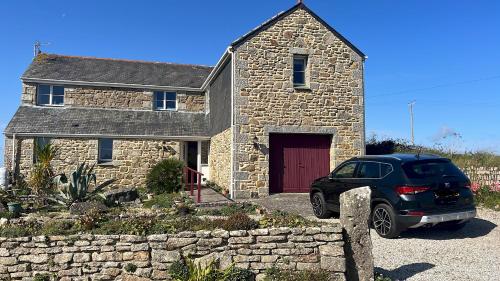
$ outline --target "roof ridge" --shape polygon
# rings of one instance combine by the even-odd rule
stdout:
[[[165,62],[154,61],[136,60],[129,59],[109,58],[105,58],[89,56],[64,55],[60,54],[46,53],[42,53],[39,55],[53,56],[58,57],[69,58],[90,59],[94,60],[113,61],[134,62],[138,63],[155,64],[181,65],[182,66],[191,66],[209,68],[213,68],[214,66],[203,65],[199,64],[191,64],[183,63]]]

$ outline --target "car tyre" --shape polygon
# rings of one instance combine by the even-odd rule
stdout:
[[[317,192],[312,195],[311,199],[312,209],[313,207],[313,212],[315,216],[321,219],[326,219],[331,217],[332,216],[332,212],[327,209],[327,205],[323,195],[321,192]]]
[[[386,238],[394,238],[400,235],[400,231],[397,225],[396,216],[394,211],[392,207],[386,204],[378,204],[372,211],[371,220],[373,227],[379,236]]]

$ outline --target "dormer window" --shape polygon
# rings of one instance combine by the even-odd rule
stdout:
[[[64,105],[64,87],[62,86],[46,85],[38,85],[37,90],[37,105],[48,106],[60,106]]]
[[[155,92],[154,95],[154,102],[155,110],[175,110],[177,109],[177,105],[176,92]]]

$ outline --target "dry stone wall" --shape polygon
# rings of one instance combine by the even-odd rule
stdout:
[[[317,269],[331,272],[334,280],[345,280],[346,267],[343,247],[342,230],[339,224],[312,228],[279,228],[231,231],[218,230],[144,236],[122,235],[86,235],[10,238],[0,238],[0,278],[8,280],[31,280],[36,273],[54,275],[62,281],[69,280],[163,280],[168,279],[168,268],[174,262],[189,255],[200,262],[209,262],[217,259],[221,267],[226,268],[234,263],[237,267],[249,269],[257,274],[257,280],[262,279],[265,269],[275,266],[295,270]],[[130,263],[137,267],[134,272],[127,272]]]
[[[121,88],[103,87],[79,86],[71,86],[65,85],[65,91],[64,106],[69,107],[80,107],[95,108],[118,109],[153,110],[153,96],[154,90],[150,89]],[[205,95],[203,92],[181,91],[177,91],[177,95],[178,111],[195,112],[205,112]],[[36,105],[36,100],[37,84],[31,83],[23,83],[22,102],[23,105]]]
[[[233,129],[229,128],[224,131],[212,137],[210,142],[209,165],[210,173],[210,177],[211,181],[224,188],[229,189],[230,185],[231,171],[231,144],[232,130]]]
[[[181,143],[176,141],[162,140],[115,139],[113,142],[113,162],[108,164],[96,166],[95,171],[99,181],[103,181],[114,178],[117,179],[115,186],[126,187],[139,187],[144,185],[146,176],[150,169],[161,160],[170,157],[182,159],[182,154]],[[97,162],[98,154],[98,139],[91,139],[55,138],[50,141],[60,149],[56,158],[52,163],[55,172],[60,173],[64,172],[68,173],[74,170],[79,163],[86,162],[90,164]],[[16,140],[17,159],[16,166],[16,172],[29,178],[30,172],[33,162],[33,150],[34,138],[25,138]],[[9,151],[11,151],[12,139],[8,138],[5,143],[9,145],[9,150],[5,149],[6,161],[6,165],[10,170],[11,165]]]
[[[332,135],[333,139],[331,148],[330,165],[331,170],[343,160],[364,153],[364,100],[363,77],[363,58],[303,9],[298,9],[236,48],[235,53],[234,109],[235,119],[234,135],[235,153],[233,161],[235,174],[234,187],[237,198],[268,195],[269,189],[269,156],[265,149],[256,150],[252,142],[256,138],[262,148],[269,148],[269,134],[274,132],[285,133],[316,133]],[[304,55],[308,56],[306,87],[295,88],[293,84],[293,55]]]

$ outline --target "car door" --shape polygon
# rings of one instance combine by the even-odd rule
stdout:
[[[333,171],[326,182],[325,195],[327,202],[337,207],[338,208],[340,204],[339,197],[342,192],[349,190],[352,186],[353,178],[358,164],[357,161],[351,161],[343,164]]]
[[[360,161],[356,174],[356,179],[354,187],[369,186],[373,190],[377,188],[378,182],[381,177],[380,172],[381,174],[381,167],[379,162],[371,161]]]

